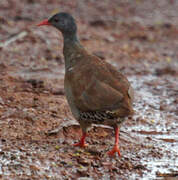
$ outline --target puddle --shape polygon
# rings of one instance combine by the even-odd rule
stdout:
[[[152,179],[156,178],[156,174],[160,173],[163,174],[172,174],[172,173],[177,171],[178,174],[178,154],[177,157],[176,157],[178,146],[177,144],[167,145],[169,144],[161,143],[159,140],[159,146],[161,146],[163,151],[162,153],[165,154],[160,159],[158,158],[143,158],[141,161],[142,164],[146,166],[149,171],[150,172],[145,172],[143,177],[145,178],[142,178],[146,180],[148,179]],[[165,152],[169,152],[168,154]]]
[[[40,177],[46,177],[51,178],[58,177],[60,176],[60,172],[56,170],[55,169],[55,163],[53,163],[53,161],[46,160],[42,158],[40,162],[39,157],[40,156],[45,155],[45,152],[43,152],[39,150],[30,150],[25,152],[17,150],[4,150],[0,149],[0,155],[1,153],[0,160],[0,175],[7,176],[9,176],[13,174],[13,173],[19,176],[22,176],[22,178],[24,174],[28,177],[34,177],[34,172]],[[63,169],[62,167],[61,170]],[[46,175],[47,172],[47,177]]]
[[[151,179],[155,179],[157,174],[160,173],[164,174],[165,173],[170,173],[170,174],[174,171],[178,171],[178,131],[175,129],[178,129],[178,123],[175,122],[169,123],[169,127],[166,123],[169,118],[170,112],[166,112],[158,110],[160,106],[161,101],[163,98],[167,98],[167,103],[171,105],[173,98],[165,97],[168,93],[163,85],[161,89],[165,89],[163,95],[153,95],[152,90],[153,87],[146,85],[147,82],[151,82],[157,79],[158,77],[152,75],[148,75],[140,77],[132,77],[129,79],[132,83],[137,93],[138,98],[136,99],[135,108],[136,112],[135,119],[140,118],[144,121],[144,125],[142,121],[137,121],[134,126],[127,127],[127,131],[131,131],[129,132],[132,133],[132,136],[137,136],[140,138],[151,138],[150,143],[146,144],[154,147],[156,151],[160,151],[161,156],[159,158],[157,157],[146,155],[151,153],[148,151],[142,150],[138,153],[142,154],[141,164],[146,166],[147,170],[145,171],[142,179],[146,180]],[[134,174],[131,177],[133,178],[137,176]]]

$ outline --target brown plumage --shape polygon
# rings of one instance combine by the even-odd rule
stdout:
[[[118,145],[118,136],[120,124],[124,121],[125,118],[133,114],[132,104],[133,100],[133,90],[128,81],[126,77],[116,70],[113,66],[106,62],[93,55],[89,54],[83,47],[80,43],[76,35],[77,29],[75,22],[72,16],[66,13],[58,13],[49,19],[42,22],[38,25],[51,25],[55,27],[61,31],[63,35],[64,39],[64,47],[63,51],[65,59],[65,80],[64,84],[65,92],[69,105],[74,116],[78,121],[82,129],[83,135],[80,142],[74,145],[77,146],[84,147],[85,145],[84,141],[89,127],[93,124],[102,124],[112,126],[115,130],[115,145],[113,149],[109,153],[109,155],[113,155],[116,151],[120,156],[120,151]]]

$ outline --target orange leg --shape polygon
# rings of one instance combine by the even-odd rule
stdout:
[[[118,153],[119,156],[121,156],[119,147],[118,143],[119,145],[119,129],[117,126],[115,129],[115,144],[112,150],[108,152],[108,155],[112,156],[116,153]]]
[[[82,134],[81,140],[77,143],[73,144],[74,146],[85,147],[86,147],[85,140],[87,134],[84,132]]]

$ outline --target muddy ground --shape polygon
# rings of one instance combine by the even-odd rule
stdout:
[[[90,0],[83,1],[77,0],[70,1],[54,0],[0,0],[0,7],[0,179],[6,180],[33,179],[100,179],[104,180],[111,179],[134,179],[166,179],[172,180],[178,178],[178,77],[178,0],[172,0],[111,0],[98,1]],[[79,126],[72,116],[65,98],[63,86],[64,72],[64,61],[62,52],[63,42],[61,34],[51,27],[36,27],[37,23],[58,11],[71,12],[77,20],[80,39],[82,43],[90,52],[111,63],[127,76],[135,90],[134,116],[123,124],[120,135],[120,145],[122,157],[108,157],[106,152],[114,145],[114,132],[110,127],[93,126],[87,138],[88,147],[84,149],[73,147],[72,143],[77,142],[82,133]]]

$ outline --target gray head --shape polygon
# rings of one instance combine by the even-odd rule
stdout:
[[[75,20],[70,14],[63,12],[59,13],[58,13],[54,15],[50,18],[47,20],[42,21],[38,26],[47,25],[51,25],[55,27],[62,32],[63,35],[75,35],[77,30],[77,26],[76,25]]]

